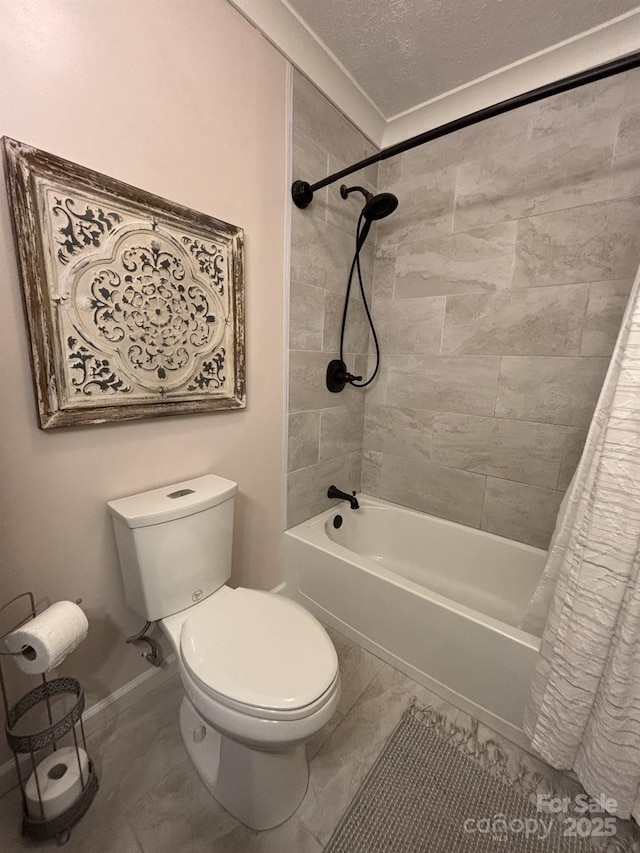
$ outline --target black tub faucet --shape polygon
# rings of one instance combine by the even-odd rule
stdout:
[[[359,504],[355,496],[356,492],[354,491],[351,495],[340,490],[334,485],[330,485],[326,496],[331,499],[341,499],[349,501],[351,509],[355,510],[359,509]]]

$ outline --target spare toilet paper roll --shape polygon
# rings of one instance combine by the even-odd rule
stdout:
[[[39,820],[49,820],[58,816],[73,804],[80,794],[87,783],[89,774],[87,753],[82,748],[64,747],[58,749],[43,760],[29,778],[25,787],[27,810],[30,817]],[[40,798],[38,794],[38,784],[40,789]],[[42,811],[39,805],[42,801]]]
[[[7,636],[5,640],[6,645],[11,652],[23,652],[13,657],[21,670],[28,674],[38,674],[47,672],[57,666],[86,638],[88,630],[88,620],[81,608],[71,601],[61,601],[55,603],[24,625]]]

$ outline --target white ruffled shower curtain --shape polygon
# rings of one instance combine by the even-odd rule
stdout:
[[[535,750],[553,767],[574,770],[587,792],[595,797],[603,795],[618,802],[614,814],[640,819],[640,339],[640,270],[633,287],[617,343],[588,435],[583,456],[561,508],[545,571],[522,626],[543,636],[523,726]]]

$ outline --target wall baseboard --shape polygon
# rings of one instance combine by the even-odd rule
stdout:
[[[86,710],[82,717],[86,736],[88,737],[115,716],[121,713],[133,705],[174,675],[177,671],[176,659],[174,654],[167,656],[165,663],[162,667],[147,670]],[[0,797],[18,785],[14,760],[10,759],[0,766]]]

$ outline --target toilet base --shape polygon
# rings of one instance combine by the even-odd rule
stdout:
[[[308,782],[308,768],[305,745],[301,744],[280,752],[259,750],[236,741],[216,731],[200,715],[185,695],[180,706],[180,726],[184,744],[193,764],[205,785],[221,805],[242,823],[255,830],[266,830],[279,825],[294,813],[305,795]]]

